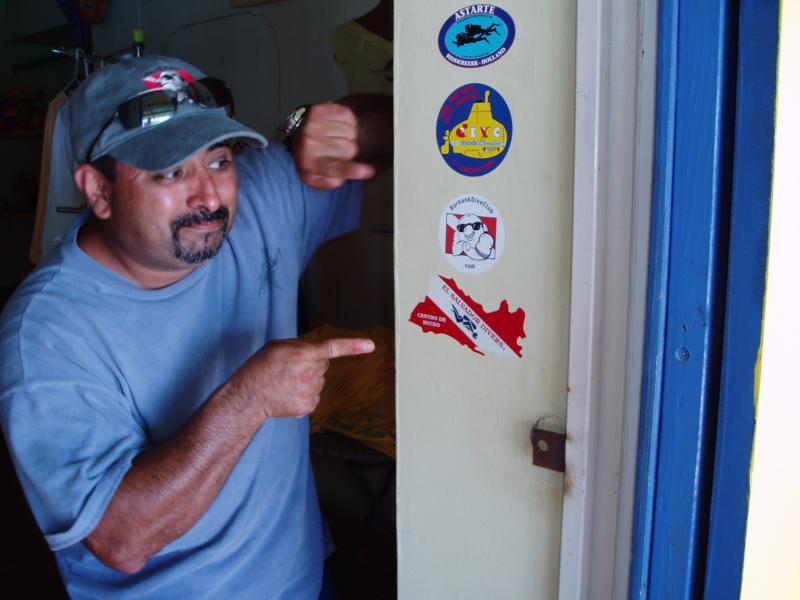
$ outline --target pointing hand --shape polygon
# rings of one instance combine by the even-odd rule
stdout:
[[[296,339],[273,341],[253,355],[237,372],[233,379],[241,391],[260,405],[263,418],[290,417],[300,417],[309,414],[316,408],[325,382],[324,377],[331,359],[370,353],[376,347],[370,339],[335,338],[313,342],[307,342]]]

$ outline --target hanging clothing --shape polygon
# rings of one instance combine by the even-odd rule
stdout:
[[[66,103],[68,99],[67,95],[62,90],[48,105],[44,127],[42,153],[41,157],[39,189],[34,229],[29,254],[32,263],[37,264],[42,260],[41,244],[45,218],[50,169],[50,160],[53,134],[55,127],[57,114]]]
[[[345,74],[348,94],[375,93],[391,95],[393,91],[393,44],[354,21],[349,21],[336,28],[330,39],[330,43],[334,50],[336,60]]]
[[[68,98],[64,92],[60,92],[49,105],[46,122],[40,173],[40,184],[36,218],[30,252],[30,260],[35,264],[39,263],[52,248],[59,245],[71,226],[76,216],[84,210],[85,206],[83,195],[74,181],[74,173],[77,163],[74,157],[69,136],[69,111],[66,109]]]

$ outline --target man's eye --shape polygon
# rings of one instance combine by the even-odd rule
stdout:
[[[155,177],[157,181],[173,181],[178,180],[182,177],[183,173],[182,169],[176,169],[168,172],[158,173]]]
[[[227,157],[220,157],[212,162],[210,165],[210,168],[220,170],[224,169],[230,165],[232,161]]]

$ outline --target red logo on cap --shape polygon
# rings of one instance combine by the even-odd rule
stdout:
[[[190,73],[185,70],[168,70],[150,74],[142,80],[146,86],[151,89],[169,89],[178,92],[182,91],[191,83],[195,81],[194,77]]]

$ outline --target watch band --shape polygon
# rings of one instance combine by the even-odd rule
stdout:
[[[303,123],[310,105],[300,105],[293,110],[287,117],[285,123],[283,132],[280,140],[286,145],[287,149],[291,149],[292,140],[294,136],[301,127]]]

